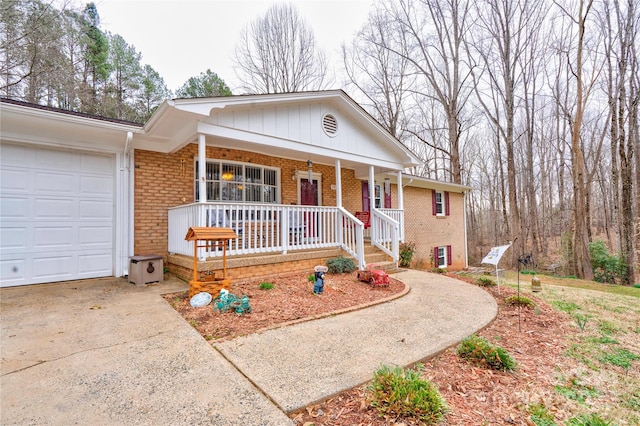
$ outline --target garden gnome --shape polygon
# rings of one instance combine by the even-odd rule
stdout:
[[[324,266],[318,266],[314,267],[315,275],[314,294],[321,294],[323,291],[324,287],[324,283],[325,273],[327,272],[328,268]]]

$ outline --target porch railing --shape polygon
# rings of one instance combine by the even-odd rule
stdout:
[[[399,225],[399,233],[398,237],[400,242],[404,242],[405,238],[404,231],[404,210],[398,209],[383,208],[378,210],[382,213],[397,221]]]
[[[399,258],[399,222],[377,209],[372,212],[371,219],[371,240],[372,244],[391,256],[394,262],[398,262]]]
[[[227,255],[236,255],[279,252],[285,254],[289,251],[318,248],[342,247],[357,260],[359,268],[364,266],[363,224],[346,210],[335,207],[268,204],[222,203],[196,203],[168,209],[168,249],[170,253],[193,256],[193,243],[184,240],[187,230],[191,227],[217,226],[232,228],[239,238],[229,241]],[[198,248],[197,255],[199,259],[222,256],[222,247]]]

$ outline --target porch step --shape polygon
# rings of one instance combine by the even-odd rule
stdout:
[[[375,269],[382,270],[390,274],[395,273],[399,271],[399,269],[395,263],[391,261],[383,261],[385,262],[381,262],[367,263],[367,265],[376,264]]]
[[[365,248],[365,261],[367,265],[374,264],[378,265],[376,267],[389,273],[397,272],[398,269],[397,266],[386,253],[374,246],[366,243]]]

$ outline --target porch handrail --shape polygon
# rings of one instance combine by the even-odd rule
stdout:
[[[399,222],[382,212],[378,209],[374,209],[371,216],[371,243],[392,257],[393,261],[397,263],[399,259]]]
[[[172,253],[193,256],[193,247],[190,242],[184,240],[187,230],[192,227],[218,226],[232,228],[239,237],[228,242],[227,255],[237,255],[279,252],[285,254],[291,250],[313,249],[341,247],[359,261],[359,266],[364,267],[364,247],[363,224],[347,211],[336,207],[288,205],[264,203],[214,203],[195,203],[168,208],[168,252]],[[200,260],[222,256],[221,247],[198,248],[197,255]]]
[[[402,209],[380,208],[379,211],[390,217],[395,220],[399,223],[399,235],[398,237],[400,242],[404,242],[405,240],[404,227],[405,229],[404,222],[404,210]]]
[[[338,233],[340,246],[348,253],[356,259],[359,269],[364,269],[366,265],[364,253],[364,223],[342,207],[338,207]]]

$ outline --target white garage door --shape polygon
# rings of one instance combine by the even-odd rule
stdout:
[[[114,156],[75,151],[64,151],[41,147],[8,144],[2,143],[0,147],[0,283],[1,287],[108,276],[113,275]]]

